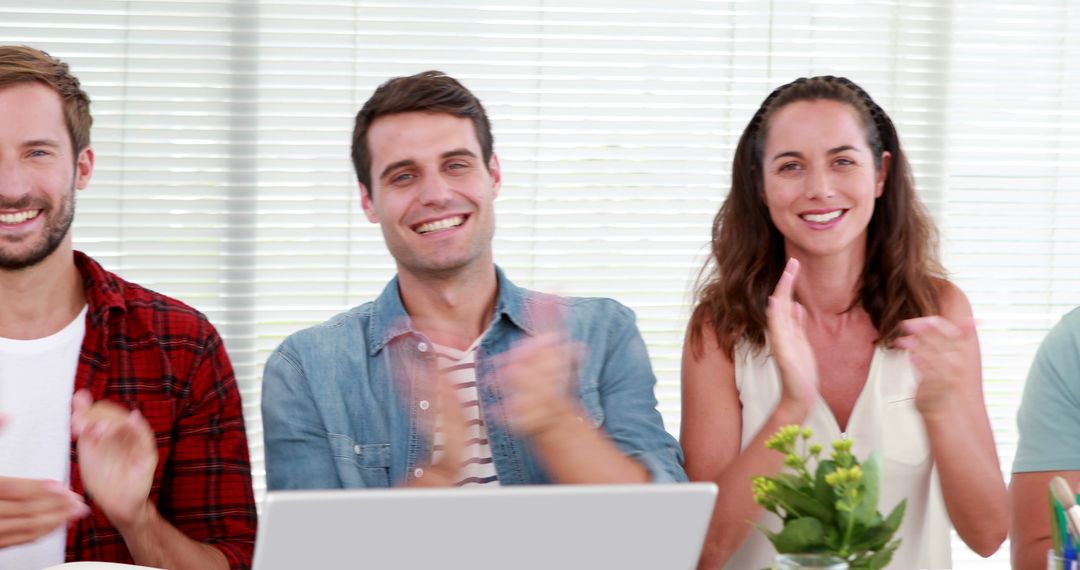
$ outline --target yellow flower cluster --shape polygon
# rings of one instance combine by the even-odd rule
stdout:
[[[804,438],[808,438],[810,430],[808,428],[804,430],[797,425],[792,424],[781,427],[773,436],[766,440],[765,446],[770,449],[785,453],[795,444],[796,440],[801,433],[805,433]]]
[[[855,465],[849,468],[839,467],[832,473],[826,475],[825,480],[828,485],[835,487],[839,485],[854,484],[861,482],[863,475],[863,471],[859,465]]]
[[[767,509],[775,508],[776,501],[774,496],[777,490],[776,483],[767,477],[761,476],[754,476],[752,480],[754,499],[756,503]]]
[[[810,428],[802,428],[798,425],[793,424],[783,426],[771,437],[766,440],[765,444],[766,448],[785,453],[790,453],[800,436],[803,440],[807,440],[812,436],[812,432]]]
[[[839,467],[850,467],[854,462],[854,458],[851,451],[853,442],[849,439],[841,439],[833,442],[833,448],[832,459]]]

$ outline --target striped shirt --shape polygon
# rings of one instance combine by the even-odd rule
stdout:
[[[458,473],[456,486],[499,485],[498,478],[494,465],[487,432],[481,412],[477,384],[475,357],[482,336],[464,351],[441,345],[433,344],[436,360],[441,372],[453,385],[462,409],[462,415],[465,421],[465,445],[462,451],[462,463]],[[442,414],[436,420],[434,440],[433,462],[438,462],[443,452],[444,436],[442,429]]]

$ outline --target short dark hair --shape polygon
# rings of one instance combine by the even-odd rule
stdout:
[[[14,45],[0,46],[0,88],[28,82],[37,82],[48,86],[58,93],[61,99],[65,122],[75,156],[90,145],[90,132],[92,124],[92,118],[89,110],[90,98],[81,87],[79,80],[71,73],[67,64],[40,50],[26,46]]]
[[[485,168],[489,166],[493,151],[493,138],[488,117],[480,101],[457,80],[439,71],[427,71],[410,76],[393,78],[379,86],[357,114],[352,137],[351,157],[359,182],[364,185],[370,198],[372,190],[371,167],[372,160],[367,138],[368,131],[375,120],[386,115],[410,112],[446,113],[457,117],[470,119],[473,123],[481,150]]]

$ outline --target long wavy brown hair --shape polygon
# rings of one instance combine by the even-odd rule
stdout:
[[[695,355],[702,355],[704,327],[712,327],[722,350],[732,359],[737,342],[746,341],[756,350],[766,345],[766,303],[786,264],[784,238],[772,221],[763,198],[763,149],[771,119],[780,108],[797,101],[830,100],[846,103],[855,110],[866,130],[867,142],[875,157],[875,167],[881,169],[882,152],[889,151],[891,158],[882,195],[877,199],[867,233],[866,260],[855,297],[847,311],[860,306],[869,314],[879,334],[876,343],[890,345],[900,334],[900,323],[905,319],[934,314],[939,310],[938,285],[945,275],[937,257],[937,232],[927,212],[916,194],[910,165],[901,148],[893,122],[862,88],[844,77],[824,76],[800,79],[775,89],[764,101],[740,137],[733,160],[731,189],[713,222],[710,257],[701,272],[696,290],[696,305],[690,320],[689,339]]]

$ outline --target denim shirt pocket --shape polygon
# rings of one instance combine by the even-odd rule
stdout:
[[[389,443],[358,443],[347,435],[329,433],[327,435],[343,487],[348,488],[384,488],[390,486],[389,474],[391,451]]]

